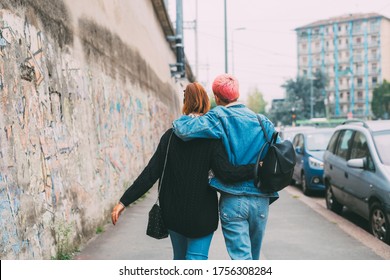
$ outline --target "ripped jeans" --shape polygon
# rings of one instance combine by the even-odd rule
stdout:
[[[234,195],[225,193],[221,193],[219,205],[220,209],[220,218],[224,237],[227,250],[231,259],[236,260],[258,260],[260,257],[260,251],[268,217],[269,205],[269,198],[265,197],[242,195]]]

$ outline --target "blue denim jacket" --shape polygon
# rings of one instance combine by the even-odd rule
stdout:
[[[233,103],[226,106],[217,106],[204,115],[196,118],[194,118],[184,115],[173,122],[173,127],[175,134],[183,140],[186,141],[196,138],[209,138],[222,139],[230,160],[232,164],[236,165],[255,164],[258,154],[262,146],[265,142],[265,138],[255,113],[242,104],[238,103]],[[232,184],[226,184],[214,177],[209,184],[220,191],[236,195],[255,195],[259,196],[270,197],[271,203],[278,198],[278,193],[266,194],[261,192],[254,184],[253,180]],[[275,130],[274,126],[270,120],[263,115],[260,115],[269,138]]]

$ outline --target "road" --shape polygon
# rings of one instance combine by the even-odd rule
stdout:
[[[300,190],[293,186],[289,186],[280,193],[280,199],[270,206],[270,214],[260,259],[267,260],[379,260],[383,259],[390,260],[390,246],[378,240],[365,230],[363,222],[347,212],[342,217],[326,209],[324,198],[320,197],[305,197]],[[103,233],[96,235],[73,259],[105,260],[169,260],[173,257],[169,238],[158,241],[145,235],[148,211],[156,199],[154,187],[152,192],[148,194],[146,198],[127,208],[120,218],[118,223],[115,227],[108,221]],[[209,256],[209,260],[229,260],[220,228],[218,228],[211,245]]]

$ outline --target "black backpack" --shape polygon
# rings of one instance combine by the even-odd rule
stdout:
[[[279,143],[276,143],[278,136],[278,132],[274,132],[270,140],[269,139],[265,128],[258,114],[258,120],[262,128],[266,140],[259,153],[255,168],[255,173],[254,180],[255,186],[259,188],[263,192],[269,193],[272,192],[277,192],[281,190],[291,183],[293,173],[296,162],[296,157],[294,148],[290,140],[285,140]],[[266,150],[266,154],[264,154]]]

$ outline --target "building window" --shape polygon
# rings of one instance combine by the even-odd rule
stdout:
[[[361,23],[355,22],[354,27],[355,28],[353,28],[355,32],[357,32],[361,31]]]
[[[363,79],[362,78],[358,78],[357,81],[358,86],[362,86],[363,84]]]
[[[359,100],[363,99],[363,92],[362,91],[358,91],[357,96]]]
[[[371,67],[372,71],[372,72],[376,72],[377,70],[377,63],[372,63]]]
[[[375,60],[377,59],[377,50],[376,49],[372,49],[371,52],[371,58]]]
[[[377,85],[377,77],[372,77],[372,85],[375,85],[373,86]]]
[[[359,44],[361,44],[361,37],[357,37],[356,39],[356,43]]]
[[[306,50],[307,46],[306,42],[305,44],[304,42],[301,46],[302,49],[305,50]]]

